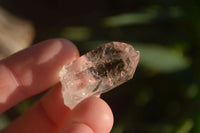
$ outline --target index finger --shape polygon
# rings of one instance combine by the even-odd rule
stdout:
[[[56,84],[59,80],[59,71],[63,65],[69,63],[75,59],[79,56],[77,48],[73,45],[70,41],[62,39],[50,39],[52,40],[45,41],[31,47],[15,54],[5,59],[0,62],[0,113],[4,111],[14,105],[26,98],[39,93]]]

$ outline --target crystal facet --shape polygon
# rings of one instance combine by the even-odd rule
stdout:
[[[139,60],[139,52],[134,50],[132,46],[128,44],[120,42],[110,42],[99,47],[91,51],[80,57],[71,63],[64,66],[60,72],[60,79],[62,86],[62,93],[64,100],[64,104],[72,109],[81,101],[86,98],[93,95],[97,95],[108,91],[132,78],[133,76]]]

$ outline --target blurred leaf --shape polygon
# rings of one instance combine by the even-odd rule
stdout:
[[[169,8],[169,16],[174,17],[172,18],[177,18],[183,16],[183,11],[179,8],[181,7],[172,6],[170,7]]]
[[[78,26],[74,26],[70,27],[66,27],[62,30],[61,35],[62,36],[65,38],[75,41],[83,41],[89,39],[89,38],[91,35],[91,31],[88,27]]]
[[[189,132],[192,128],[194,124],[192,120],[191,119],[187,119],[189,120],[186,120],[176,132],[177,133],[189,133]]]
[[[113,128],[111,132],[112,133],[123,133],[124,132],[124,128],[123,125],[118,125],[114,127]]]
[[[32,100],[30,97],[30,99],[23,101],[16,106],[18,111],[22,114],[30,108],[33,104],[35,102],[33,98]]]
[[[150,100],[151,99],[153,95],[151,91],[148,91],[151,89],[148,88],[146,89],[141,89],[138,94],[135,98],[135,104],[142,106],[146,105]]]
[[[115,27],[127,25],[136,24],[141,24],[148,23],[152,20],[157,16],[157,13],[154,11],[150,11],[152,12],[142,13],[132,13],[122,14],[114,16],[112,16],[108,17],[103,20],[103,24],[108,27]]]
[[[194,128],[193,129],[195,133],[199,133],[200,131],[200,113],[198,113],[197,115],[196,113],[195,119]]]
[[[185,69],[190,66],[190,61],[185,57],[184,57],[182,52],[179,50],[176,51],[172,49],[160,45],[150,44],[138,44],[134,45],[135,49],[140,51],[140,65],[144,65],[143,66],[153,70],[156,72],[166,73],[179,71]]]
[[[185,94],[185,96],[188,98],[193,98],[197,96],[199,91],[199,88],[197,84],[192,84],[186,89]]]
[[[1,116],[0,114],[0,130],[6,127],[9,123],[10,122],[6,115],[2,114]]]

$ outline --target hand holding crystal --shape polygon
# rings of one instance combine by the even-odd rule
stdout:
[[[64,105],[63,98],[61,92],[62,85],[58,84],[59,80],[59,72],[64,65],[68,64],[74,60],[79,56],[77,48],[69,41],[62,39],[50,39],[52,40],[45,41],[17,53],[1,61],[0,62],[0,113],[4,112],[21,101],[32,96],[40,93],[44,91],[53,86],[55,87],[46,94],[32,107],[25,113],[14,121],[7,127],[0,132],[3,133],[80,133],[107,133],[111,130],[113,122],[113,116],[111,110],[107,104],[101,99],[96,97],[91,97],[86,99],[81,102],[72,110]]]

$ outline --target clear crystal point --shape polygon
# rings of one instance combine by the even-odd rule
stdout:
[[[108,91],[132,78],[133,76],[139,60],[139,52],[134,50],[132,46],[128,44],[120,42],[110,42],[99,47],[83,55],[68,65],[64,65],[60,73],[60,79],[62,86],[62,93],[64,100],[64,104],[72,109],[81,101],[86,98],[93,95],[97,95]]]

